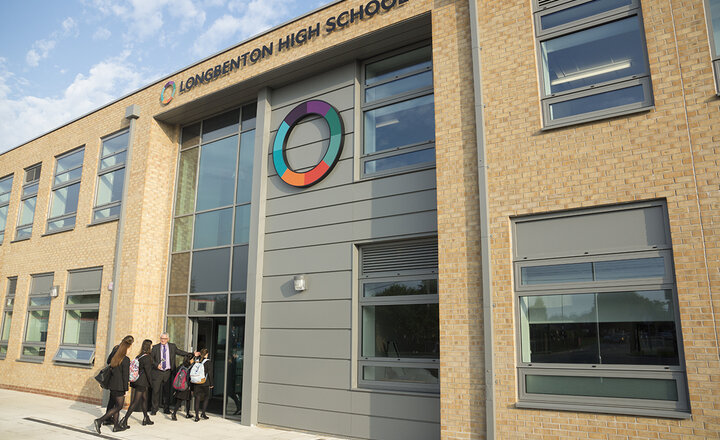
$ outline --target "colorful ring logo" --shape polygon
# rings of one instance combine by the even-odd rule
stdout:
[[[273,163],[278,176],[289,185],[297,187],[307,187],[319,182],[330,172],[339,159],[343,144],[343,123],[339,113],[336,109],[325,101],[317,100],[310,100],[296,106],[284,119],[277,131],[273,146]],[[289,135],[296,124],[305,117],[314,114],[322,116],[328,125],[330,132],[330,141],[326,153],[320,162],[312,169],[303,173],[296,172],[289,167],[286,155],[286,146]]]
[[[170,81],[165,84],[161,93],[160,101],[162,105],[166,105],[170,103],[174,97],[176,90],[176,85],[174,81]],[[172,87],[172,91],[167,98],[165,95],[166,92],[169,87]]]

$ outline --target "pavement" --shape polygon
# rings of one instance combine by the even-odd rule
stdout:
[[[114,433],[111,426],[103,426],[101,435],[95,432],[92,421],[104,414],[104,409],[96,405],[29,393],[0,389],[0,440],[25,440],[29,439],[46,440],[88,440],[100,438],[112,440],[117,439],[160,440],[187,438],[203,438],[215,440],[229,439],[240,440],[340,440],[334,437],[256,426],[245,426],[236,421],[229,420],[210,414],[210,419],[197,422],[179,416],[177,421],[172,421],[169,415],[158,413],[150,418],[156,423],[151,426],[141,426],[142,412],[133,413],[128,423],[131,429]]]

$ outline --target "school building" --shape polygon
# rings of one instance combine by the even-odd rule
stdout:
[[[0,155],[0,387],[99,403],[103,393],[93,378],[124,334],[134,335],[133,357],[144,338],[156,341],[163,330],[182,349],[208,348],[216,370],[211,411],[240,423],[283,427],[357,439],[710,439],[720,433],[720,0],[339,0],[201,61]]]

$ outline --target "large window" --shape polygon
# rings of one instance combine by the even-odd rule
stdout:
[[[514,219],[515,252],[514,256],[515,286],[519,343],[518,350],[519,406],[677,417],[685,417],[689,411],[670,236],[665,205],[659,201],[638,204]]]
[[[716,85],[716,93],[720,96],[720,0],[705,0],[705,9],[708,27],[712,62]]]
[[[439,332],[437,239],[431,239],[368,245],[360,248],[360,265],[359,296],[361,331],[360,352],[358,370],[358,385],[362,387],[407,390],[426,392],[439,392]]]
[[[96,189],[95,204],[92,223],[114,220],[118,218],[120,214],[125,173],[125,166],[127,150],[129,139],[129,131],[125,130],[119,133],[109,136],[102,141],[102,145],[98,175],[98,184]]]
[[[361,175],[372,175],[395,172],[431,166],[435,164],[435,153],[434,146],[435,136],[432,55],[431,46],[425,46],[372,60],[364,64],[363,75],[363,148],[361,158]]]
[[[13,175],[11,175],[0,179],[0,246],[3,242],[7,219],[8,210],[13,179]]]
[[[41,164],[37,164],[25,169],[25,178],[22,190],[20,212],[18,218],[15,240],[23,240],[31,237],[38,190],[41,171]]]
[[[625,114],[650,108],[653,102],[643,24],[639,0],[534,0],[535,10],[535,25],[541,83],[543,118],[545,127],[554,127]]]
[[[84,154],[84,148],[80,148],[58,157],[57,160],[52,190],[52,199],[46,233],[57,232],[74,228],[75,224]]]
[[[168,323],[174,319],[171,315],[225,315],[229,313],[245,313],[250,212],[255,135],[256,104],[251,104],[183,128],[177,176],[168,304]]]
[[[0,332],[0,359],[5,358],[7,354],[11,326],[12,320],[14,303],[17,284],[17,277],[8,277],[7,287],[4,305],[4,310],[1,323]]]
[[[60,346],[53,360],[59,362],[64,362],[82,364],[91,364],[94,359],[101,287],[102,267],[69,271],[68,284],[66,294],[63,334]]]
[[[45,355],[51,300],[51,291],[54,277],[52,273],[47,274],[32,275],[31,288],[28,301],[27,321],[24,340],[21,355],[23,359],[42,361]]]

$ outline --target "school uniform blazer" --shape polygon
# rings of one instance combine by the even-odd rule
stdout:
[[[130,362],[129,358],[125,356],[120,365],[110,368],[111,374],[109,384],[109,389],[112,391],[116,391],[125,392],[128,390],[129,378],[129,370]]]
[[[176,356],[185,356],[189,353],[177,348],[175,344],[168,342],[169,355],[170,367],[170,371],[175,370],[176,362],[175,364]],[[161,362],[161,344],[159,343],[152,347],[152,351],[151,354],[153,366],[153,370],[158,370],[158,366]]]
[[[150,387],[151,376],[153,369],[153,365],[152,360],[150,355],[146,355],[139,358],[139,369],[140,375],[137,380],[132,384],[135,386]]]

